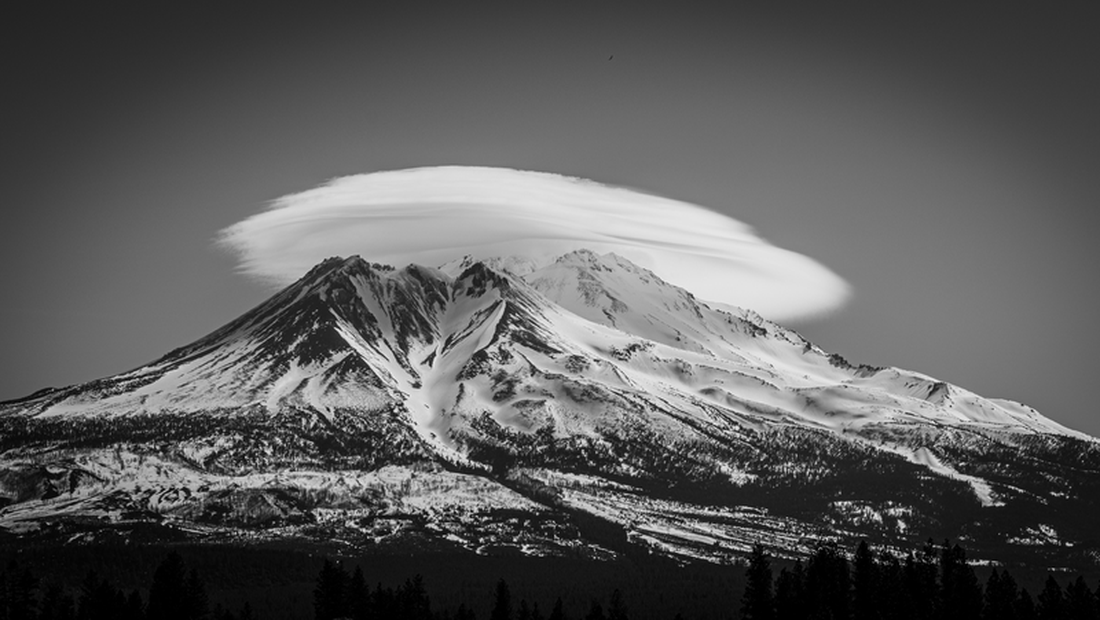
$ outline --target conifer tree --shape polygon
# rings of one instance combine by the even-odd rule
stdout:
[[[40,607],[39,616],[39,620],[75,620],[75,603],[71,595],[64,592],[60,585],[56,584],[50,584],[44,591]]]
[[[1039,620],[1065,620],[1067,609],[1064,594],[1062,589],[1053,576],[1049,574],[1043,589],[1038,596],[1038,604],[1037,609]]]
[[[230,611],[226,609],[219,603],[215,605],[212,615],[212,620],[237,620],[236,616]]]
[[[192,568],[189,573],[184,588],[184,598],[183,602],[184,610],[184,617],[188,620],[201,620],[209,616],[209,602],[206,590],[205,583],[201,578],[196,570]]]
[[[13,559],[8,565],[2,585],[4,592],[4,605],[0,610],[0,614],[5,614],[8,620],[31,620],[37,617],[36,600],[36,592],[38,588],[38,580],[28,569],[20,567]]]
[[[940,556],[940,595],[939,600],[941,604],[940,617],[944,620],[972,620],[980,616],[982,609],[982,593],[975,574],[967,562],[965,552],[958,544],[952,545],[945,539]]]
[[[860,542],[855,554],[852,577],[853,595],[853,620],[877,620],[881,617],[880,610],[880,597],[879,569],[873,554],[865,540]]]
[[[808,616],[806,603],[804,599],[804,568],[799,560],[791,570],[783,568],[776,580],[775,602],[776,620],[805,620]]]
[[[466,603],[461,603],[458,608],[455,615],[454,620],[475,620],[475,616],[472,610],[468,609],[465,604]]]
[[[623,601],[622,593],[619,589],[615,589],[612,593],[607,614],[609,620],[628,620],[628,616],[626,607]]]
[[[366,584],[364,575],[361,568],[358,564],[353,573],[348,586],[348,611],[354,620],[368,620],[370,617],[370,591]]]
[[[879,566],[878,573],[879,584],[878,601],[883,620],[907,620],[909,609],[902,607],[907,605],[907,599],[903,584],[903,575],[901,565],[896,557],[891,556]]]
[[[1030,594],[1026,589],[1021,589],[1015,605],[1015,616],[1017,620],[1037,620],[1038,615],[1034,600]]]
[[[559,596],[556,600],[549,617],[548,620],[567,620],[563,609],[563,604],[562,600]]]
[[[150,588],[148,606],[146,612],[147,617],[162,620],[185,620],[186,601],[186,569],[182,558],[178,553],[173,551],[167,555],[154,572],[153,580]]]
[[[124,600],[114,586],[105,580],[101,580],[93,570],[89,572],[82,583],[77,614],[78,620],[116,620],[121,614]],[[168,620],[178,620],[174,617],[167,616]]]
[[[504,579],[500,579],[497,585],[495,595],[494,606],[490,616],[490,620],[512,620],[512,610],[511,595],[507,584]]]
[[[111,606],[113,611],[112,620],[122,620],[124,615],[126,614],[126,602],[127,598],[125,594],[119,589],[112,587],[111,598]]]
[[[928,543],[920,553],[910,553],[907,557],[902,571],[906,605],[903,609],[907,612],[906,616],[911,620],[930,620],[934,617],[938,594],[936,565],[932,562],[935,557],[934,548]]]
[[[821,546],[811,558],[806,569],[805,587],[807,607],[812,611],[811,618],[826,620],[848,620],[850,611],[850,574],[847,560],[833,546]]]
[[[393,592],[389,589],[383,589],[380,583],[378,583],[371,598],[371,607],[373,614],[373,618],[384,620],[388,620],[392,618],[396,618],[397,613],[397,606]]]
[[[589,610],[585,617],[585,620],[607,620],[602,607],[596,599],[592,599]]]
[[[88,571],[80,585],[80,593],[77,597],[76,602],[76,614],[77,620],[88,620],[102,616],[102,611],[97,609],[96,600],[96,590],[99,589],[99,575],[94,571]]]
[[[521,599],[520,603],[517,610],[517,620],[531,620],[531,612],[530,607],[526,599]]]
[[[417,574],[412,578],[407,580],[398,595],[399,614],[402,620],[431,620],[430,602],[421,575]]]
[[[984,598],[983,619],[988,620],[1014,620],[1016,616],[1016,602],[1019,595],[1015,581],[1007,571],[1000,573],[994,568],[987,581]]]
[[[137,590],[132,590],[123,605],[123,611],[119,620],[143,620],[145,617],[145,609],[143,601],[140,594]]]
[[[750,554],[746,571],[746,586],[741,600],[740,617],[746,620],[774,620],[774,611],[773,578],[770,563],[762,545],[757,543]]]
[[[334,620],[348,615],[347,600],[348,583],[350,579],[343,567],[326,558],[317,579],[314,591],[314,610],[316,620]]]
[[[1066,608],[1068,620],[1097,620],[1097,603],[1093,594],[1089,589],[1082,576],[1078,576],[1076,580],[1066,588]]]
[[[0,620],[7,620],[8,611],[8,576],[6,570],[0,570]]]

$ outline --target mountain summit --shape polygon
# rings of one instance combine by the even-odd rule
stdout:
[[[401,547],[602,557],[636,550],[720,561],[762,542],[785,555],[801,555],[823,540],[863,537],[901,547],[915,537],[966,535],[978,555],[1096,562],[1091,522],[1100,509],[1100,443],[1010,401],[988,399],[913,371],[853,365],[752,312],[720,310],[621,257],[581,250],[541,263],[512,258],[397,269],[356,258],[330,258],[263,304],[206,337],[127,373],[0,404],[0,527],[20,536],[99,535],[142,528],[238,542],[278,539],[337,541],[363,547]]]

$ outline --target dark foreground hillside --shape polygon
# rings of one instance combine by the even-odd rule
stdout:
[[[1100,575],[968,565],[964,548],[951,543],[926,544],[899,558],[883,556],[863,545],[855,550],[824,546],[805,562],[778,561],[759,548],[744,563],[722,566],[704,563],[680,564],[661,558],[634,557],[602,562],[557,558],[489,557],[466,554],[405,554],[339,557],[303,549],[181,545],[74,545],[31,548],[11,546],[0,551],[0,620],[201,620],[353,619],[358,620],[565,620],[728,619],[807,620],[819,618],[925,620],[976,618],[1098,620],[1099,616]]]
[[[488,618],[498,583],[504,577],[517,603],[526,598],[548,613],[558,596],[572,618],[581,618],[593,598],[604,599],[617,588],[640,609],[651,608],[657,618],[672,617],[679,611],[695,610],[690,618],[722,618],[727,610],[735,608],[744,580],[744,567],[701,563],[681,566],[664,559],[595,562],[581,559],[506,557],[487,557],[470,554],[386,555],[341,558],[316,552],[286,549],[231,548],[223,546],[103,546],[97,545],[8,550],[0,556],[0,569],[16,560],[18,573],[26,569],[40,579],[39,597],[50,584],[60,584],[77,602],[89,570],[128,595],[136,589],[146,603],[154,574],[169,552],[179,552],[189,572],[193,568],[204,583],[211,612],[218,605],[237,614],[247,601],[256,617],[265,620],[314,618],[314,590],[326,560],[342,564],[350,574],[358,566],[370,588],[400,588],[409,579],[421,575],[433,612],[455,611],[463,603],[480,618]]]

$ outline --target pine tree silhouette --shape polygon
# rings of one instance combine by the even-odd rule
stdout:
[[[348,611],[351,617],[355,620],[368,620],[371,616],[371,608],[370,591],[366,584],[364,575],[361,567],[357,565],[353,573],[349,583],[347,596],[348,602]]]
[[[176,552],[170,552],[154,572],[152,584],[150,588],[148,605],[146,611],[147,617],[162,620],[188,620],[186,614],[186,570],[182,557]]]
[[[394,595],[394,591],[387,588],[383,588],[381,584],[375,584],[374,589],[374,594],[371,598],[371,608],[374,613],[373,618],[381,620],[389,620],[393,618],[397,618],[397,600]]]
[[[71,595],[67,594],[58,584],[50,584],[45,590],[41,602],[39,614],[39,620],[75,620],[75,603]]]
[[[507,584],[504,579],[500,579],[497,585],[496,589],[494,606],[490,616],[490,620],[512,620],[512,612],[511,595]]]
[[[1071,620],[1097,620],[1097,602],[1093,594],[1086,584],[1081,575],[1066,588],[1066,605],[1067,617]]]
[[[854,620],[877,620],[881,617],[880,600],[881,586],[878,566],[873,553],[865,541],[861,541],[854,556],[852,580],[852,603]]]
[[[810,559],[806,569],[805,589],[807,605],[815,612],[811,617],[823,620],[848,620],[850,595],[850,575],[847,561],[834,546],[821,546]]]
[[[344,568],[326,558],[318,576],[314,590],[314,611],[316,620],[331,620],[348,616],[347,593],[350,579]]]
[[[417,574],[412,579],[407,579],[398,595],[400,617],[404,620],[431,620],[430,602],[421,575]]]
[[[21,567],[12,559],[0,580],[0,586],[3,590],[3,603],[0,607],[0,614],[4,614],[7,620],[31,620],[37,617],[36,592],[38,588],[38,579],[27,569]]]
[[[628,620],[628,616],[626,607],[623,601],[622,595],[620,589],[615,589],[612,593],[607,614],[608,620]]]
[[[144,603],[140,594],[137,590],[132,590],[127,597],[123,606],[122,614],[118,620],[143,620],[145,617],[145,608]]]
[[[89,572],[82,583],[77,614],[78,620],[116,620],[121,615],[125,600],[117,589],[106,580],[101,580],[93,570]],[[170,620],[177,620],[179,616],[161,616]]]
[[[987,580],[984,597],[983,620],[1016,620],[1016,604],[1019,594],[1017,586],[1013,578],[1007,571],[1000,573],[994,568]]]
[[[772,588],[772,572],[768,558],[761,544],[756,544],[751,552],[745,574],[747,581],[741,602],[740,615],[745,620],[773,620],[775,615],[774,610],[774,600]]]
[[[598,601],[594,599],[592,599],[589,610],[585,617],[585,620],[607,620],[602,607]]]
[[[939,599],[941,603],[940,617],[944,620],[971,620],[980,617],[982,609],[982,592],[972,568],[967,564],[965,551],[958,544],[952,545],[945,539],[941,552],[940,571],[941,593]]]
[[[453,620],[475,620],[475,615],[472,610],[468,609],[464,603],[459,605]]]
[[[1019,596],[1015,604],[1015,616],[1017,620],[1038,620],[1038,612],[1034,600],[1026,589],[1021,589]]]
[[[567,620],[563,609],[563,604],[562,600],[559,596],[555,602],[548,620]]]
[[[1043,589],[1038,596],[1038,615],[1041,620],[1065,620],[1067,613],[1064,592],[1053,576],[1049,574]]]
[[[209,602],[204,581],[201,578],[195,569],[191,569],[184,587],[184,598],[183,602],[184,610],[184,617],[190,620],[198,620],[209,617]]]
[[[776,582],[775,594],[776,620],[803,620],[808,617],[807,606],[804,595],[804,571],[802,563],[798,561],[791,570],[785,568],[781,570]]]
[[[906,614],[908,620],[932,620],[936,611],[938,604],[939,589],[937,583],[937,571],[934,546],[929,542],[921,552],[908,554],[902,572],[903,590],[906,594],[905,605],[902,609]]]
[[[902,605],[907,605],[908,597],[904,589],[903,570],[898,558],[891,556],[878,566],[878,579],[879,589],[877,596],[880,616],[885,620],[906,620],[907,609],[903,609]]]

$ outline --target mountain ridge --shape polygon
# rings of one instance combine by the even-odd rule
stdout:
[[[1036,532],[1056,531],[1083,550],[1087,519],[1057,514],[1061,527],[1038,521],[1035,511],[1096,510],[1086,492],[1099,486],[1100,444],[1015,402],[987,399],[916,372],[852,365],[749,311],[734,313],[714,308],[621,257],[581,250],[542,264],[510,259],[395,269],[353,257],[328,259],[272,298],[203,338],[126,373],[0,404],[0,421],[9,437],[0,456],[0,528],[32,533],[98,519],[111,524],[147,519],[166,527],[199,529],[200,535],[241,539],[324,536],[354,544],[411,538],[470,549],[496,548],[511,535],[525,554],[610,553],[597,542],[566,540],[581,517],[606,521],[652,552],[719,561],[764,540],[786,555],[804,553],[814,541],[871,532],[885,543],[961,520],[990,554]],[[396,514],[411,514],[420,529],[367,534]],[[513,510],[540,524],[532,529],[497,513]]]

